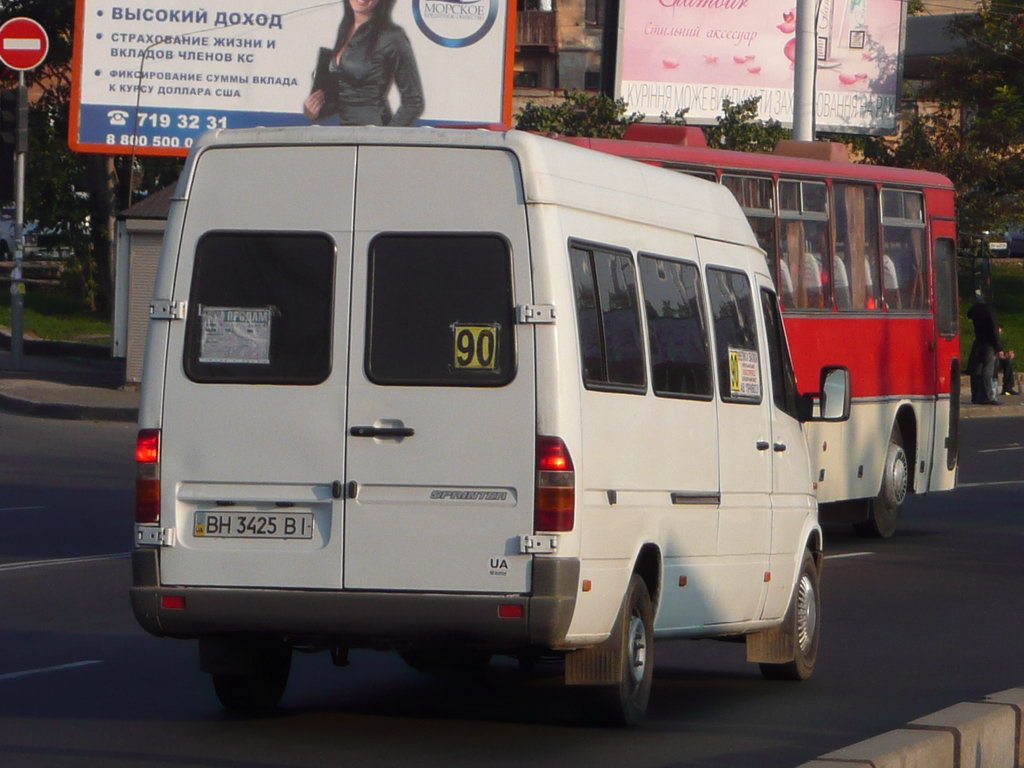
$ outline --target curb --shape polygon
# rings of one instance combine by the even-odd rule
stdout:
[[[903,727],[829,753],[802,764],[799,768],[1024,768],[1024,735],[1022,731],[1022,711],[1024,707],[1024,688],[1013,688],[986,696],[982,701],[960,703],[913,721]]]
[[[35,401],[0,393],[0,410],[21,415],[56,419],[89,421],[138,422],[138,408],[107,406],[93,406],[63,403],[48,403]]]
[[[111,359],[111,347],[101,345],[78,342],[45,340],[41,339],[23,339],[23,353],[49,357],[75,357],[93,359]],[[9,333],[0,331],[0,349],[11,350],[11,338]]]

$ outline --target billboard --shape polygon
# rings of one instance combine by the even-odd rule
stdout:
[[[621,4],[617,90],[631,109],[653,118],[687,107],[686,120],[693,124],[713,124],[725,97],[735,103],[760,95],[759,117],[792,126],[796,17],[795,0],[630,0]],[[899,102],[905,3],[890,0],[817,0],[815,29],[817,69],[815,118],[817,130],[881,135],[895,132]]]
[[[511,114],[514,7],[506,0],[162,0],[126,4],[107,0],[77,0],[70,145],[73,150],[90,152],[183,155],[200,134],[209,129],[322,124],[378,124],[509,123]],[[367,23],[343,25],[347,7],[355,10],[350,19]]]

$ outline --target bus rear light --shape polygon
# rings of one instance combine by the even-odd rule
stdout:
[[[524,609],[522,605],[516,604],[501,604],[498,608],[498,612],[499,618],[514,619],[521,619],[524,615]]]
[[[535,493],[535,531],[558,532],[571,531],[574,525],[575,497],[574,467],[568,450],[561,438],[546,436],[537,436],[537,473]]]
[[[160,429],[142,429],[138,434],[136,450],[136,523],[158,523],[160,518]]]

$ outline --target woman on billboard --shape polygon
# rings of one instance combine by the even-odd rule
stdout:
[[[320,122],[336,114],[340,125],[412,126],[424,110],[424,99],[418,70],[410,43],[404,31],[390,19],[394,0],[344,0],[344,14],[338,30],[337,40],[333,49],[321,48],[318,57],[312,91],[303,104],[303,114],[311,121]],[[387,98],[392,85],[396,85],[400,96],[400,108],[393,113]]]

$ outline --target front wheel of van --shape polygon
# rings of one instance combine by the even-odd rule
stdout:
[[[245,674],[229,674],[213,673],[212,678],[216,694],[223,707],[229,711],[247,714],[264,714],[276,708],[284,693],[289,676],[292,652],[290,647],[282,643],[280,646],[267,650],[254,670]]]
[[[798,580],[784,622],[785,633],[793,645],[793,660],[786,663],[761,663],[760,668],[764,677],[773,680],[805,680],[813,674],[820,640],[820,571],[810,551],[805,551]]]
[[[616,685],[597,687],[588,692],[588,698],[596,719],[603,724],[622,726],[635,726],[643,720],[648,706],[653,676],[654,655],[653,650],[653,606],[646,584],[639,575],[634,574],[631,579],[628,592],[616,624],[615,637],[620,646],[622,661],[619,681]]]

